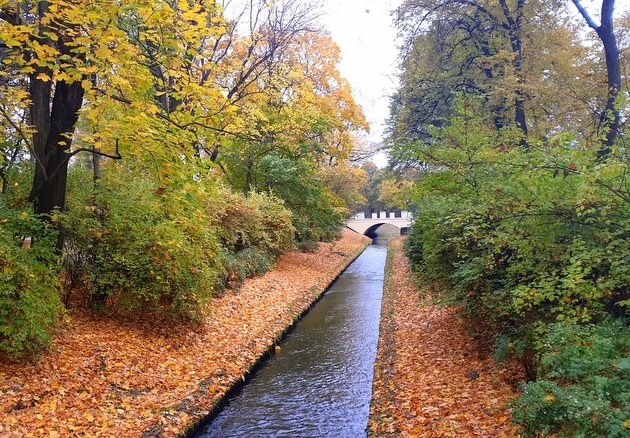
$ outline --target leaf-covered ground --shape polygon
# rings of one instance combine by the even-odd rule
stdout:
[[[506,403],[515,396],[512,383],[519,379],[516,369],[497,369],[490,358],[481,358],[476,344],[465,332],[456,308],[430,304],[426,299],[422,300],[412,278],[407,259],[402,250],[402,239],[396,239],[390,243],[383,300],[381,328],[375,371],[369,426],[371,436],[412,437],[507,437],[517,435]]]
[[[365,237],[345,230],[341,239],[331,244],[323,243],[316,253],[289,253],[282,256],[273,270],[260,277],[248,280],[238,292],[228,292],[213,300],[211,315],[198,328],[163,326],[154,321],[130,322],[83,313],[72,314],[72,321],[56,339],[54,350],[44,354],[32,363],[20,364],[0,363],[0,436],[63,436],[169,436],[182,432],[196,420],[204,416],[229,388],[245,374],[253,362],[272,344],[276,338],[326,287],[368,243]]]

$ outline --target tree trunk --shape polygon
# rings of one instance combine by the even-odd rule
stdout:
[[[525,372],[526,376],[528,382],[535,382],[537,379],[536,362],[535,358],[536,358],[534,350],[530,348],[526,348],[523,353],[523,355],[521,359],[521,363]]]
[[[101,155],[99,154],[100,150],[96,148],[92,154],[92,161],[93,179],[93,183],[95,193],[97,191],[98,182],[101,177],[101,167],[100,163],[101,159]]]
[[[247,197],[252,188],[253,184],[253,167],[254,163],[252,158],[250,156],[247,161],[247,170],[245,186],[244,191],[245,196]]]
[[[597,33],[603,44],[606,63],[608,92],[607,101],[604,117],[604,123],[607,129],[606,135],[606,139],[602,146],[598,151],[597,156],[601,159],[609,155],[619,133],[620,121],[620,113],[617,104],[617,99],[621,86],[621,68],[619,48],[615,36],[613,18],[614,0],[604,0],[602,7],[602,23],[597,32]]]
[[[48,216],[56,209],[63,210],[65,206],[65,201],[68,161],[69,155],[65,152],[70,149],[73,134],[78,117],[78,112],[83,102],[84,91],[80,81],[69,83],[60,80],[55,84],[51,107],[52,74],[48,68],[37,68],[30,78],[30,94],[31,100],[30,113],[31,123],[34,129],[33,140],[33,153],[36,164],[30,198],[34,203],[34,212]],[[56,44],[60,55],[76,56],[71,53],[72,47],[68,47],[68,36],[63,33],[58,23],[45,25],[41,24],[48,13],[50,2],[41,0],[37,5],[37,12],[40,23],[39,34],[36,38],[40,44]],[[36,77],[41,74],[47,75],[50,79],[44,82]],[[54,43],[49,37],[53,32],[57,35]]]
[[[65,201],[68,161],[68,157],[66,151],[70,148],[75,125],[78,119],[78,111],[82,106],[84,91],[79,81],[69,84],[60,80],[56,85],[50,119],[50,129],[46,138],[42,164],[43,170],[36,173],[33,186],[32,197],[35,203],[35,212],[41,214],[48,215],[55,209],[63,210],[65,206]],[[42,159],[41,155],[35,158]]]
[[[621,67],[620,54],[614,31],[614,23],[613,16],[615,0],[602,0],[601,17],[601,23],[599,27],[582,5],[579,0],[573,0],[574,4],[587,23],[597,34],[603,44],[607,71],[607,102],[604,113],[602,117],[602,121],[606,129],[606,137],[597,153],[597,158],[601,160],[607,157],[610,153],[619,133],[620,121],[620,115],[617,105],[617,98],[622,85],[621,80]]]
[[[34,71],[29,78],[29,91],[31,100],[30,109],[30,122],[34,129],[32,138],[34,158],[32,157],[36,164],[30,196],[31,201],[37,198],[36,188],[40,186],[42,181],[46,179],[44,164],[47,138],[50,130],[50,104],[52,88],[52,80],[44,81],[36,78],[41,74],[51,77],[52,74],[49,68],[36,66]],[[45,1],[38,2],[38,18],[40,23],[40,36],[51,31],[50,27],[41,25],[41,23],[49,9],[49,2]],[[50,39],[43,37],[37,37],[40,44],[50,44]]]
[[[521,29],[521,23],[523,15],[524,0],[517,0],[516,5],[516,9],[514,13],[511,12],[507,4],[506,0],[499,0],[500,5],[507,23],[504,25],[509,35],[511,49],[514,55],[513,67],[518,80],[518,89],[516,90],[514,99],[515,111],[514,119],[516,127],[521,131],[522,136],[520,142],[521,146],[527,150],[528,144],[527,140],[528,132],[526,117],[525,103],[526,97],[523,91],[524,79],[522,70],[523,56]]]

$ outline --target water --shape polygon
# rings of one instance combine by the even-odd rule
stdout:
[[[321,301],[302,319],[277,352],[243,389],[240,393],[230,400],[221,413],[201,432],[200,437],[364,437],[368,418],[374,362],[377,344],[386,249],[385,245],[372,245],[353,263],[332,286]]]

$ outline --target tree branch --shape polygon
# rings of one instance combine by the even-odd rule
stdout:
[[[35,151],[31,143],[26,135],[23,131],[12,119],[5,111],[4,107],[0,107],[0,112],[12,127],[20,136],[26,145],[35,160],[36,164],[40,169],[45,179],[48,178],[45,167],[42,161]]]
[[[89,152],[95,155],[103,156],[109,158],[116,160],[120,160],[123,158],[119,151],[119,141],[120,140],[116,139],[116,147],[114,155],[105,153],[95,149],[81,148],[75,150],[69,153],[66,153],[64,158],[62,161],[52,173],[45,179],[50,179],[54,177],[69,160],[74,156],[81,152]]]
[[[597,32],[599,31],[600,26],[593,20],[588,12],[585,8],[581,5],[580,0],[572,0],[575,6],[591,28]]]

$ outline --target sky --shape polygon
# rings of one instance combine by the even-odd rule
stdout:
[[[393,26],[391,13],[403,0],[324,0],[323,13],[320,21],[341,49],[342,60],[339,69],[342,75],[350,82],[355,100],[362,107],[370,126],[370,132],[366,139],[371,143],[378,143],[382,141],[385,122],[389,114],[389,96],[393,94],[397,87],[398,50],[396,44],[396,32]],[[375,159],[376,165],[383,166],[387,162],[380,153]]]

